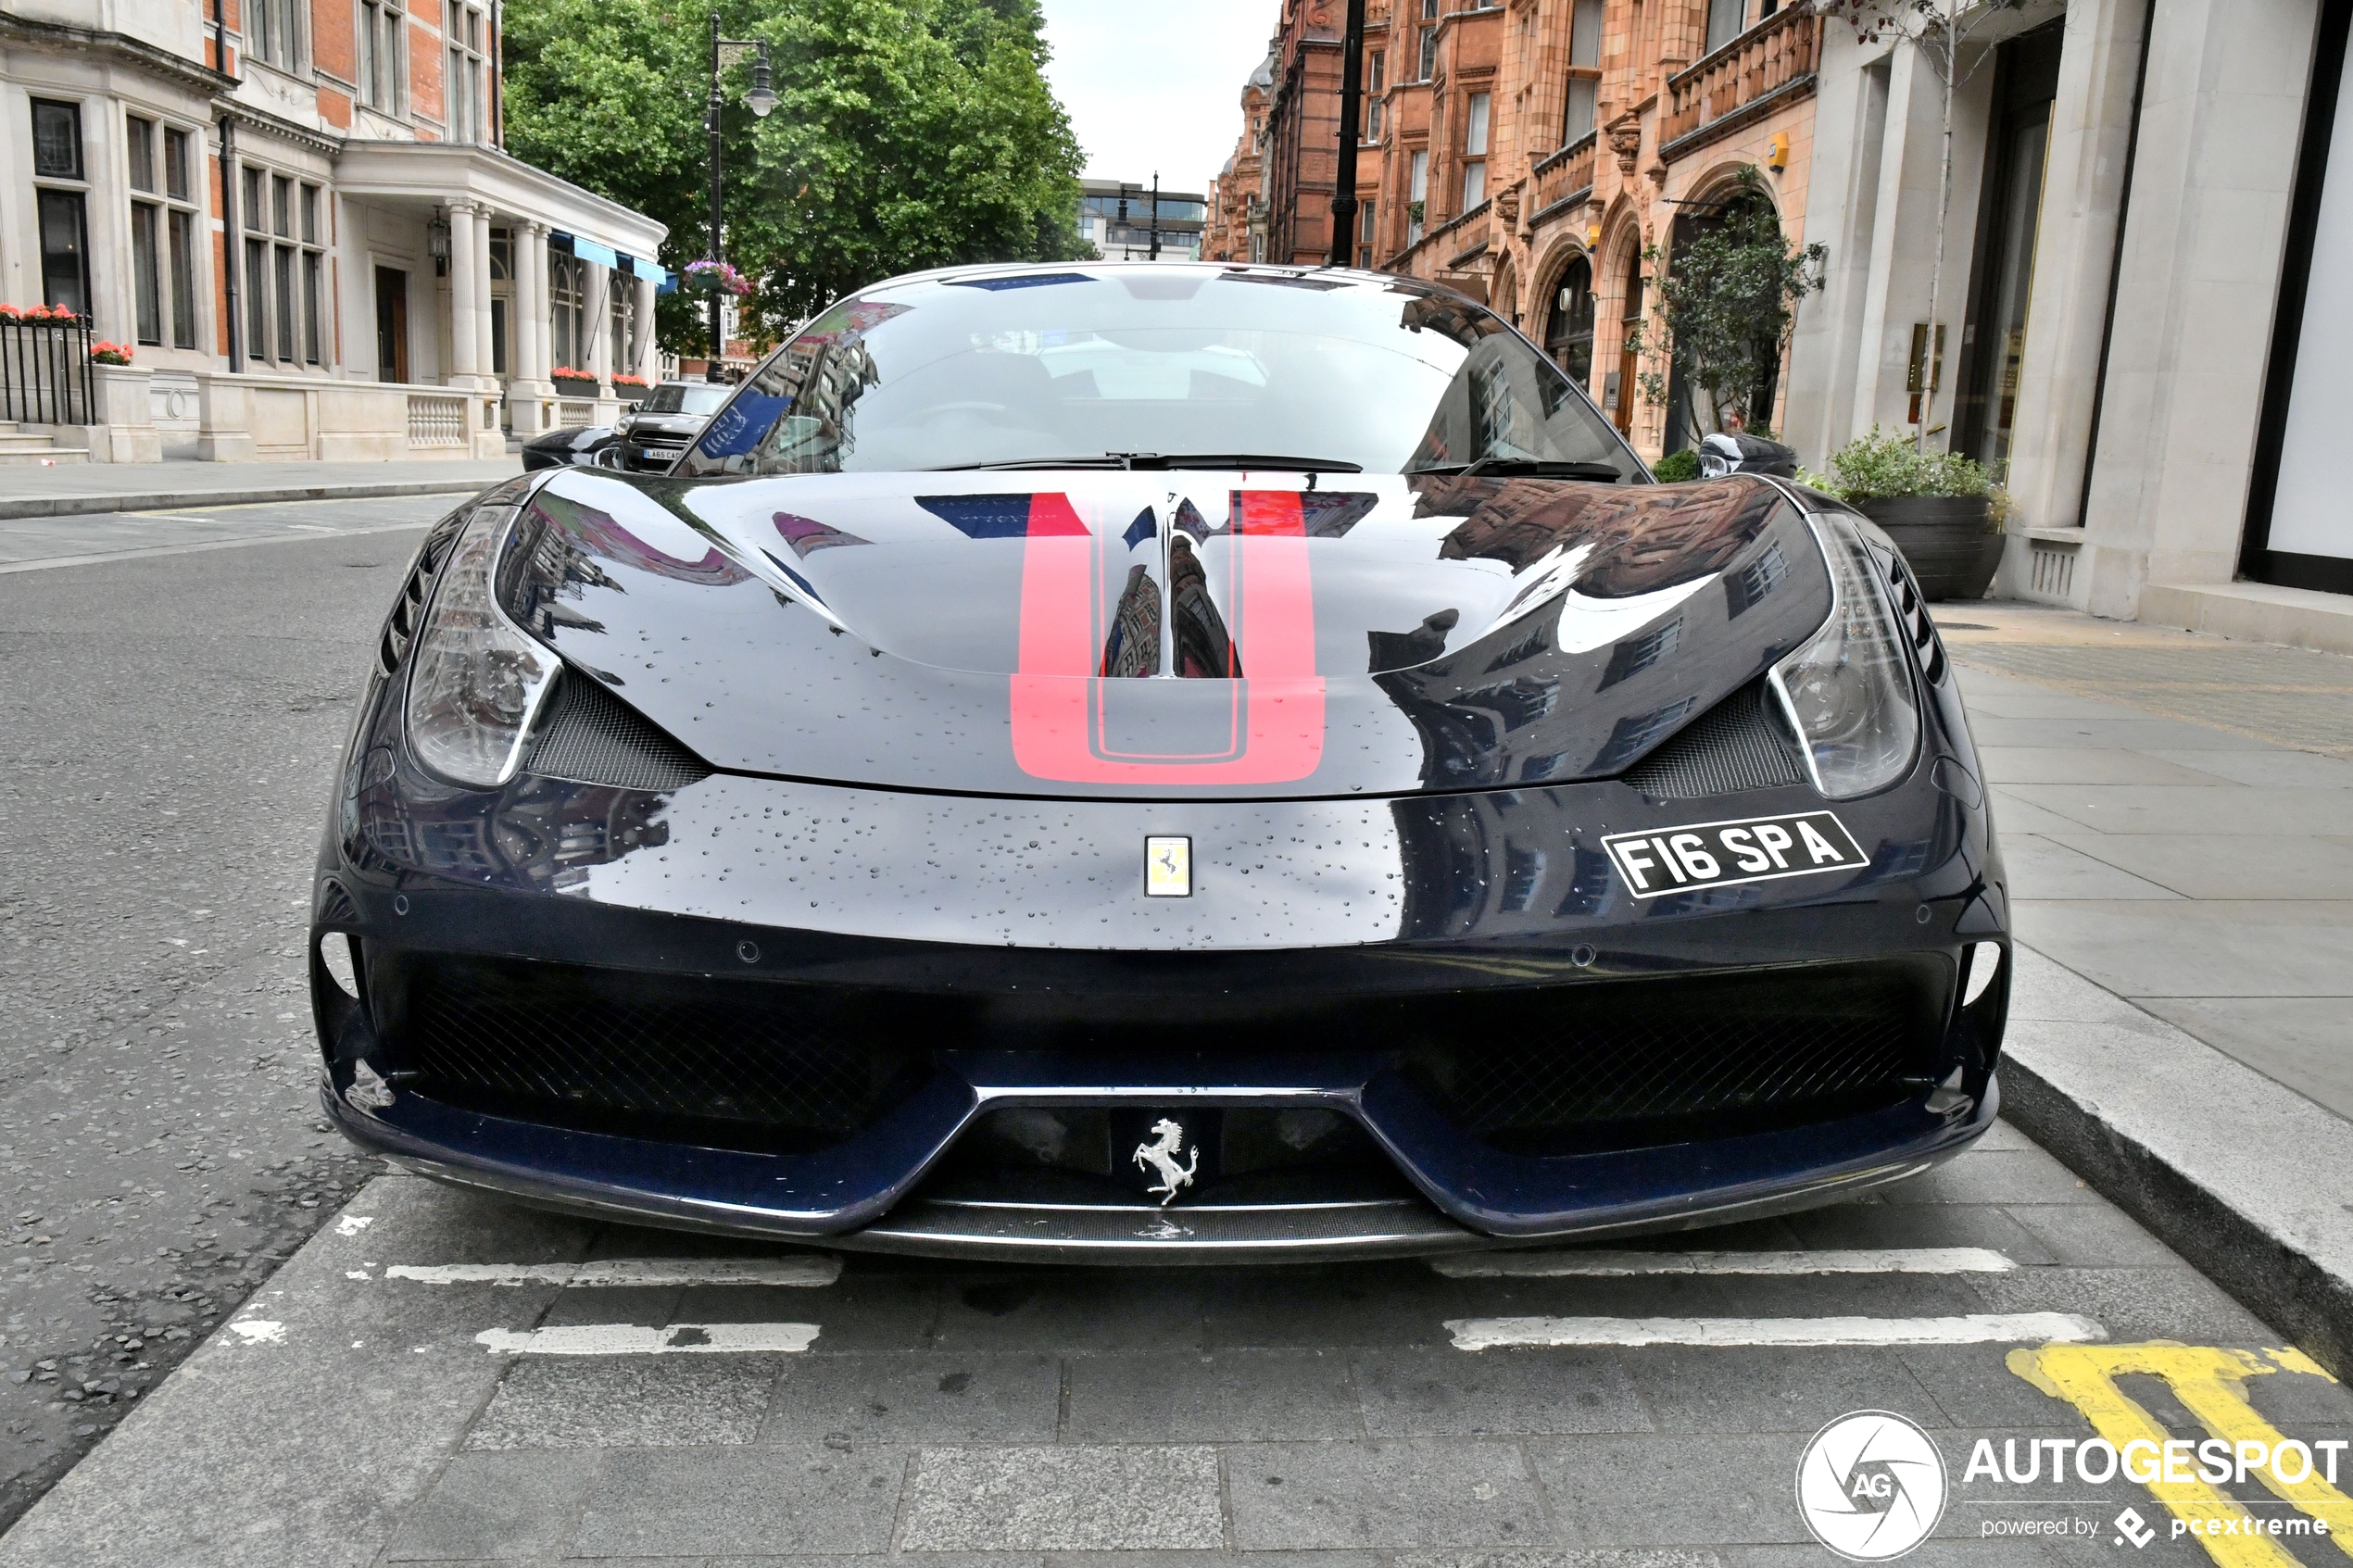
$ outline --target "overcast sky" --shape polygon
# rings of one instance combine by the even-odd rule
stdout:
[[[1164,188],[1202,192],[1231,153],[1241,130],[1239,95],[1250,72],[1263,58],[1278,15],[1280,0],[1043,0],[1052,58],[1047,72],[1086,153],[1088,176],[1148,184],[1157,168]]]

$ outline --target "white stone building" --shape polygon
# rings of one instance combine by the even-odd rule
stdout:
[[[132,368],[98,370],[95,408],[48,435],[94,460],[151,460],[169,451],[216,459],[481,457],[556,425],[602,422],[618,410],[613,376],[654,374],[653,299],[669,277],[655,262],[663,225],[512,158],[501,150],[496,0],[0,0],[0,305],[69,307],[90,318],[96,336],[133,345]]]
[[[2345,82],[2348,5],[2339,0],[2042,0],[2020,10],[1978,10],[1957,79],[1953,191],[1937,323],[1928,322],[1943,122],[1943,82],[1917,46],[1862,42],[1833,19],[1820,62],[1806,238],[1830,246],[1829,287],[1803,307],[1790,360],[1787,432],[1809,465],[1871,424],[1907,431],[1922,416],[1935,440],[2005,466],[2015,503],[1998,593],[2126,617],[2353,651],[2353,515],[2333,452],[2353,417],[2353,108]]]

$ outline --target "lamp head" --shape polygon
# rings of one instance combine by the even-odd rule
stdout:
[[[747,95],[747,102],[756,118],[765,118],[774,110],[778,100],[772,84],[772,74],[767,47],[764,43],[760,45],[759,53],[752,69],[752,84]]]

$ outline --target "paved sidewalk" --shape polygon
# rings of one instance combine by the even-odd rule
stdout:
[[[1982,602],[1942,607],[1940,618],[1969,702],[2010,876],[2023,991],[2014,1002],[2003,1078],[2007,1110],[2019,1124],[2262,1316],[2341,1374],[2353,1365],[2353,659],[2111,622],[2033,607]]]
[[[216,463],[178,460],[144,464],[87,464],[0,470],[0,519],[73,516],[120,511],[195,508],[270,502],[419,495],[480,489],[522,471],[520,456],[484,461],[459,460]]]
[[[2017,893],[2017,935],[2070,970],[2338,1113],[2353,1119],[2353,659],[2115,623],[2028,607],[1984,603],[1940,607],[1994,798],[1994,818]]]

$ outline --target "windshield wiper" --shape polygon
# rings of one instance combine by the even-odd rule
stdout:
[[[1088,457],[1040,458],[948,465],[928,471],[997,470],[1028,469],[1106,469],[1126,470],[1258,470],[1341,473],[1364,472],[1362,464],[1334,459],[1257,454],[1164,454],[1153,452],[1114,452]]]
[[[1497,475],[1603,480],[1615,482],[1626,477],[1617,467],[1604,462],[1489,456],[1467,464],[1424,466],[1404,470],[1410,475],[1439,474],[1470,477]]]

